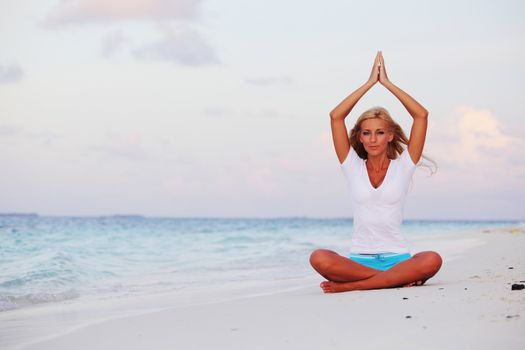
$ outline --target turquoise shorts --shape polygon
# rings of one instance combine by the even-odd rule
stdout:
[[[389,269],[395,265],[401,262],[411,258],[411,253],[381,253],[379,254],[350,254],[349,258],[354,261],[361,264],[375,269],[384,271]]]

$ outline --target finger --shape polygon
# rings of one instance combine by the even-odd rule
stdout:
[[[374,68],[377,68],[375,67],[379,68],[381,65],[380,59],[379,56],[378,56],[375,61],[374,64]]]

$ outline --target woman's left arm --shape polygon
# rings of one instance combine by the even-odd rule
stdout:
[[[387,76],[382,53],[380,53],[380,74],[379,81],[384,86],[399,99],[412,117],[413,121],[409,139],[408,148],[409,153],[414,163],[417,164],[421,158],[426,138],[428,111],[420,104],[408,94],[390,82]]]

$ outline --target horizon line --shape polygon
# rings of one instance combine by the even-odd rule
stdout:
[[[128,218],[161,219],[196,219],[227,220],[269,220],[300,219],[323,220],[353,220],[353,216],[336,216],[332,217],[324,216],[295,215],[285,216],[204,216],[200,215],[192,216],[149,215],[141,214],[113,214],[87,215],[77,214],[73,215],[61,214],[42,214],[35,212],[0,212],[0,217],[15,216],[25,217],[60,218]],[[409,221],[458,222],[462,221],[467,222],[516,222],[525,221],[525,219],[509,218],[473,219],[475,218],[407,218],[402,221]]]

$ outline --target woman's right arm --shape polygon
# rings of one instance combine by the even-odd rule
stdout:
[[[376,56],[369,80],[363,85],[348,96],[330,112],[332,136],[337,156],[341,165],[349,154],[350,146],[348,134],[344,121],[344,120],[348,115],[355,105],[360,99],[372,86],[376,84],[379,78],[379,66],[380,62],[379,57],[379,51]]]

